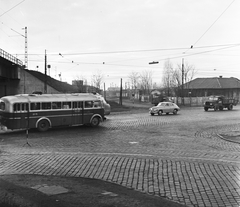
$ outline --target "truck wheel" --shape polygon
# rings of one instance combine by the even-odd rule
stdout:
[[[218,107],[216,105],[214,108],[214,111],[217,111],[218,109]]]
[[[204,107],[204,111],[208,111],[208,107]]]
[[[228,107],[228,110],[232,110],[233,109],[233,105],[231,103]]]
[[[219,106],[219,110],[223,111],[221,110],[223,110],[223,106]]]

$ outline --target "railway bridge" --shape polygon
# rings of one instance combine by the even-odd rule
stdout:
[[[0,50],[0,97],[11,94],[15,94],[20,82],[22,76],[21,76],[24,66],[21,60],[18,59],[12,55],[1,49]]]

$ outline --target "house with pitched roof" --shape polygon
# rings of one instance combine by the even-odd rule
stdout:
[[[240,99],[240,80],[236,78],[233,77],[227,78],[220,76],[219,77],[205,78],[197,78],[191,81],[184,84],[184,95],[185,97],[189,96],[194,97],[206,97],[212,95],[223,95],[227,97],[231,97],[235,98]]]

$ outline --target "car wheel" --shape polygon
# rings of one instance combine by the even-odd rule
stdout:
[[[178,111],[177,109],[174,109],[173,114],[176,115]]]
[[[41,120],[40,120],[37,126],[37,128],[40,132],[44,132],[48,130],[50,126],[49,121],[45,119]]]
[[[204,110],[207,111],[208,111],[208,107],[204,107]]]
[[[154,113],[151,113],[151,116],[154,116]]]
[[[95,118],[92,118],[91,122],[91,126],[94,127],[98,126],[100,122],[100,119],[97,117],[93,117]]]
[[[166,115],[169,115],[169,112],[167,112]]]
[[[163,111],[161,110],[159,110],[158,113],[159,116],[162,115]]]

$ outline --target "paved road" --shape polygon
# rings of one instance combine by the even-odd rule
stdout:
[[[188,206],[240,206],[240,144],[224,141],[219,135],[234,131],[240,132],[240,106],[231,111],[213,112],[215,111],[203,112],[203,108],[185,108],[177,115],[149,116],[146,112],[115,114],[110,115],[107,120],[98,128],[81,127],[52,129],[45,133],[41,133],[31,130],[27,140],[25,132],[9,133],[0,135],[1,146],[0,151],[2,158],[0,162],[0,174],[32,174],[95,178],[119,184],[123,186],[154,195],[161,196]]]

